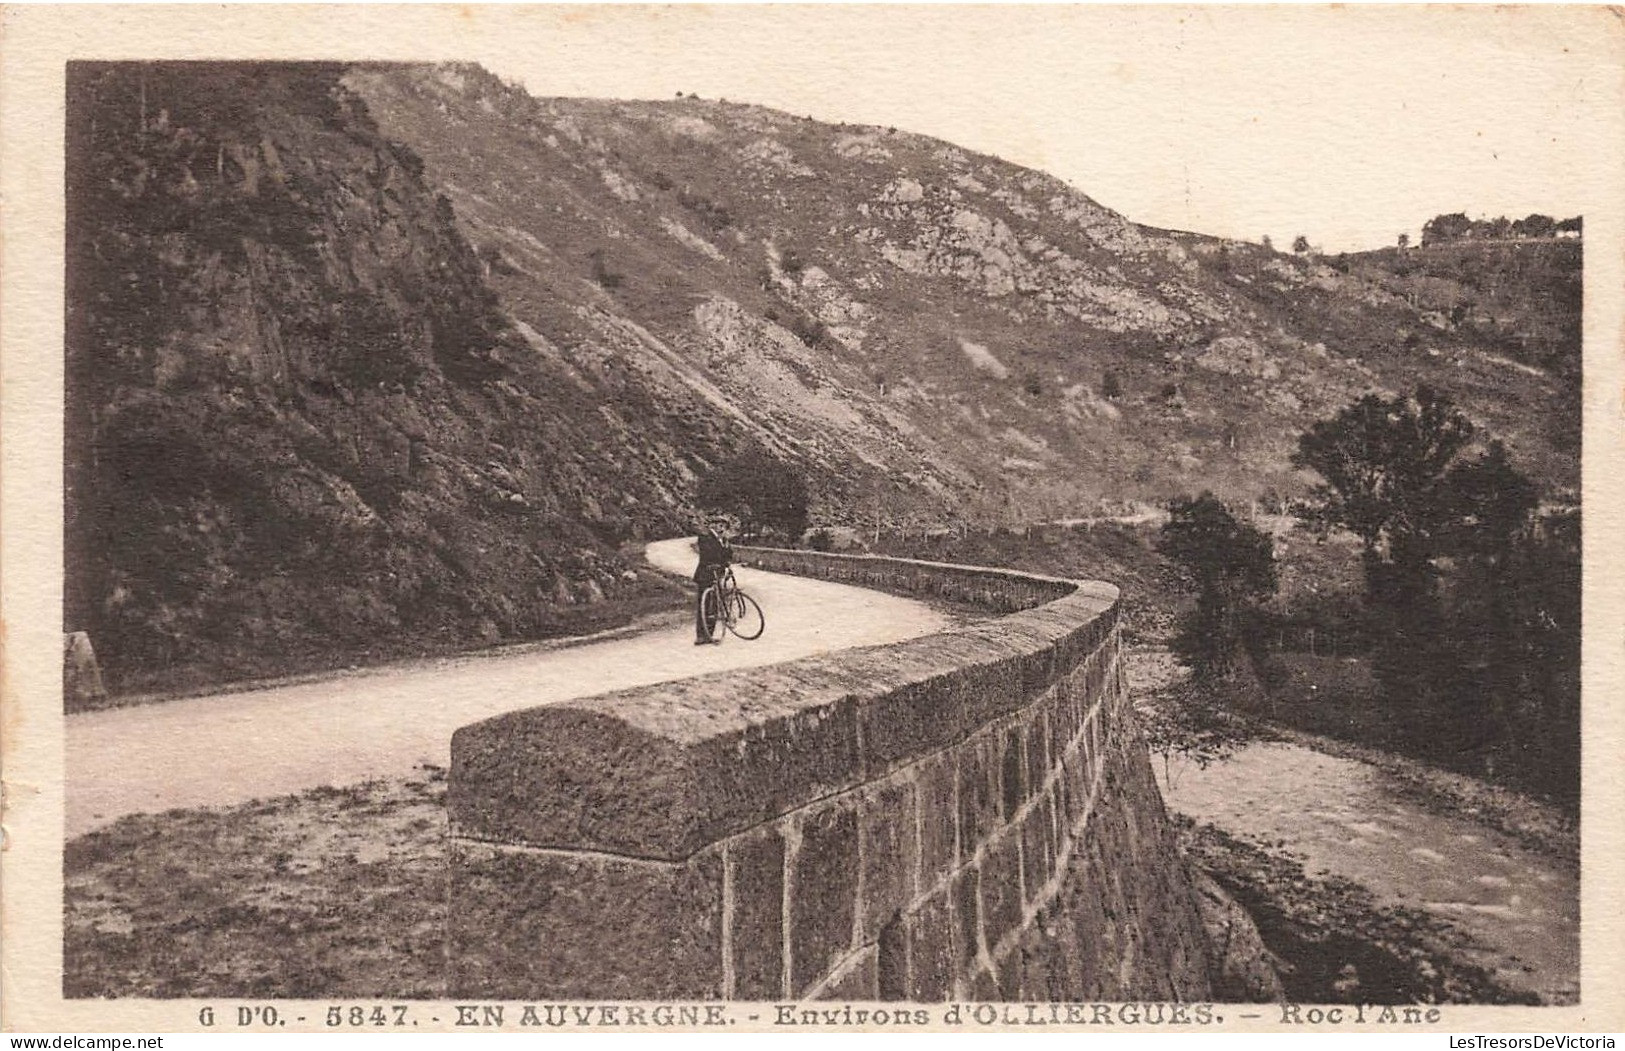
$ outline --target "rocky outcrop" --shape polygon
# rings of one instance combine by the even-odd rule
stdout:
[[[98,663],[88,633],[75,630],[64,635],[64,692],[69,699],[81,705],[89,705],[105,697],[106,693]]]
[[[232,677],[306,654],[534,637],[563,629],[574,606],[628,590],[617,545],[648,530],[674,527],[695,464],[730,447],[728,422],[708,418],[691,398],[656,403],[634,380],[588,361],[551,361],[502,309],[485,278],[487,269],[411,149],[383,137],[337,66],[75,65],[69,126],[68,622],[95,637],[112,687],[127,689],[189,667],[201,678]],[[617,439],[602,410],[613,403],[622,413],[641,405],[638,447]]]
[[[1215,999],[1222,1002],[1261,1003],[1285,1000],[1286,994],[1274,957],[1265,944],[1251,915],[1210,876],[1193,866],[1192,895],[1201,918],[1207,949],[1207,965]]]

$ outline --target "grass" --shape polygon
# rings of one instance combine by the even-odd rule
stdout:
[[[1365,657],[1320,656],[1303,653],[1283,652],[1271,654],[1263,663],[1269,689],[1262,713],[1271,721],[1307,731],[1383,747],[1398,746],[1379,686]]]
[[[443,998],[446,915],[445,771],[428,767],[415,779],[330,789],[222,809],[131,816],[68,843],[65,854],[63,996],[171,998],[210,997]]]
[[[508,639],[495,648],[465,639],[419,635],[383,636],[351,649],[333,645],[275,654],[242,650],[222,654],[218,660],[192,663],[127,675],[104,697],[85,699],[64,695],[66,714],[107,709],[246,688],[349,670],[472,653],[599,634],[659,615],[685,610],[688,602],[678,584],[646,569],[637,584],[596,604],[558,608],[542,630],[529,639]]]

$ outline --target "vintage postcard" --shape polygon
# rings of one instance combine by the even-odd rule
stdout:
[[[3,1019],[8,1032],[845,1031],[1536,1033],[1594,1047],[1622,1028],[1619,495],[1625,24],[1600,6],[603,6],[8,7],[0,15],[0,192],[4,192],[0,611],[4,618]]]

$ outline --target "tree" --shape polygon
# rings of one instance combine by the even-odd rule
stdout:
[[[1258,685],[1242,673],[1250,670],[1243,644],[1243,619],[1258,598],[1275,591],[1276,571],[1271,541],[1263,533],[1238,521],[1210,491],[1199,497],[1177,499],[1170,504],[1170,518],[1160,532],[1157,548],[1178,564],[1197,589],[1195,609],[1184,617],[1172,644],[1175,652],[1193,671],[1190,677],[1154,691],[1142,714],[1149,747],[1163,756],[1165,780],[1172,781],[1171,756],[1177,753],[1201,766],[1226,757],[1233,748],[1253,738],[1254,729],[1237,702]]]
[[[1397,240],[1397,245],[1402,250],[1409,248],[1410,238],[1408,233],[1399,233]]]
[[[706,512],[727,512],[740,518],[746,539],[769,537],[792,543],[799,541],[808,524],[808,491],[804,474],[796,465],[780,460],[760,448],[749,448],[718,464],[701,479],[696,492],[697,503]]]
[[[1508,732],[1518,770],[1529,787],[1577,807],[1580,792],[1581,632],[1581,581],[1580,516],[1577,510],[1548,513],[1532,519],[1513,549],[1502,592],[1513,596],[1515,641],[1503,660],[1518,673],[1506,682],[1512,724]]]
[[[1273,245],[1272,238],[1266,234],[1261,239],[1261,246],[1268,251],[1273,251]]]
[[[1298,513],[1319,528],[1338,526],[1353,532],[1362,541],[1367,613],[1378,639],[1374,670],[1392,700],[1408,700],[1407,712],[1436,712],[1443,707],[1440,699],[1449,689],[1450,656],[1439,603],[1437,558],[1454,509],[1445,484],[1447,470],[1474,435],[1473,425],[1444,397],[1423,384],[1412,394],[1385,399],[1369,393],[1328,421],[1316,423],[1300,437],[1293,464],[1315,470],[1325,479]]]
[[[1543,546],[1533,538],[1537,487],[1514,467],[1503,444],[1492,441],[1477,458],[1464,457],[1475,427],[1445,399],[1424,385],[1412,395],[1383,399],[1371,394],[1301,436],[1294,462],[1322,474],[1315,501],[1299,513],[1318,526],[1340,525],[1361,537],[1366,578],[1366,612],[1376,641],[1373,668],[1393,709],[1394,727],[1413,748],[1455,765],[1490,771],[1499,756],[1512,756],[1523,770],[1516,779],[1544,778],[1546,765],[1557,771],[1577,769],[1568,737],[1571,677],[1542,668],[1542,662],[1566,669],[1565,635],[1578,637],[1577,606],[1561,587],[1544,590],[1531,580],[1531,566],[1564,580],[1557,546]],[[1544,721],[1529,712],[1557,714]]]
[[[1180,565],[1195,584],[1197,592],[1195,611],[1183,622],[1174,644],[1175,651],[1190,664],[1199,679],[1226,679],[1236,670],[1242,637],[1240,618],[1249,603],[1276,590],[1277,576],[1271,540],[1256,528],[1238,521],[1210,491],[1196,498],[1178,498],[1169,505],[1170,519],[1161,529],[1157,549]]]
[[[1310,251],[1310,243],[1305,235],[1300,234],[1295,237],[1292,247],[1292,251],[1297,254],[1304,254]]]
[[[1473,222],[1463,213],[1459,212],[1434,217],[1425,223],[1422,230],[1422,243],[1423,247],[1466,239],[1472,234]]]
[[[1449,505],[1441,548],[1456,564],[1443,635],[1450,652],[1453,683],[1444,695],[1446,718],[1478,723],[1492,747],[1520,735],[1518,715],[1531,691],[1525,685],[1530,655],[1529,628],[1539,626],[1521,595],[1520,567],[1528,561],[1531,517],[1539,503],[1535,485],[1513,467],[1503,445],[1496,440],[1480,458],[1457,461],[1446,475],[1442,492]]]
[[[1452,465],[1444,481],[1443,494],[1449,504],[1445,511],[1448,527],[1446,542],[1452,554],[1498,566],[1503,564],[1516,537],[1524,528],[1539,502],[1535,485],[1512,465],[1503,443],[1493,439],[1484,455],[1476,459],[1459,461]]]
[[[1515,237],[1526,238],[1549,238],[1555,235],[1557,222],[1552,216],[1537,213],[1533,213],[1523,219],[1514,221],[1511,225],[1511,232]]]
[[[1360,538],[1365,548],[1368,576],[1376,562],[1417,558],[1450,511],[1440,494],[1445,471],[1472,439],[1475,427],[1445,397],[1424,384],[1412,394],[1386,399],[1369,393],[1331,419],[1318,422],[1301,436],[1292,464],[1314,470],[1324,479],[1302,512],[1313,525],[1344,527]]]

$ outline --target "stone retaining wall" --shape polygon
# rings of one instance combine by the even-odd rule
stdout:
[[[500,716],[457,731],[449,787],[451,826],[451,991],[459,997],[630,999],[1199,999],[1208,996],[1204,945],[1185,868],[1176,851],[1125,694],[1114,588],[1003,571],[856,556],[745,549],[744,559],[775,570],[967,599],[1009,615],[927,638],[628,691]]]

